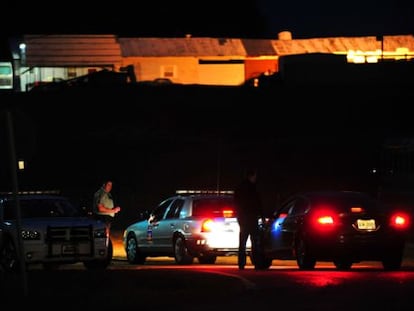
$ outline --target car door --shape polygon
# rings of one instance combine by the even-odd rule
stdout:
[[[280,209],[275,213],[275,217],[270,228],[270,246],[273,252],[277,253],[281,253],[285,252],[287,247],[288,241],[286,241],[287,236],[286,233],[286,228],[284,225],[287,216],[294,205],[294,200],[291,200],[282,205]]]
[[[302,229],[303,222],[303,218],[308,207],[308,204],[306,199],[302,197],[298,197],[286,206],[286,210],[287,214],[284,220],[281,224],[281,228],[280,247],[285,250],[292,250],[295,244],[295,239]]]
[[[149,248],[150,248],[152,252],[161,252],[163,249],[162,245],[163,245],[165,238],[163,230],[164,224],[164,218],[167,211],[169,207],[174,200],[173,198],[164,201],[157,206],[153,211],[150,216],[148,220],[147,229],[147,237],[143,243]]]
[[[173,236],[179,226],[176,224],[179,220],[179,213],[185,201],[181,198],[176,198],[168,207],[166,211],[165,216],[159,221],[154,229],[154,233],[156,232],[157,244],[158,250],[164,253],[168,253],[173,251]]]

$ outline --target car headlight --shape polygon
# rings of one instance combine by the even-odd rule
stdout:
[[[106,238],[107,236],[107,232],[106,228],[101,228],[103,229],[98,229],[94,230],[94,238]]]
[[[23,240],[40,240],[40,232],[36,230],[22,230],[21,232],[21,236]]]

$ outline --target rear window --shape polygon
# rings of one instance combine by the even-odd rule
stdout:
[[[193,202],[193,216],[200,217],[236,217],[235,212],[234,202],[232,198],[205,198],[203,199],[195,199]]]
[[[377,202],[376,200],[370,199],[363,197],[359,198],[355,197],[348,197],[336,198],[332,197],[330,198],[320,199],[313,205],[320,206],[327,206],[335,208],[339,212],[349,212],[351,208],[362,208],[365,210],[369,210],[373,209],[377,210],[382,209],[382,205]]]

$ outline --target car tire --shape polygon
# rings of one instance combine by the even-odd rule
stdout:
[[[140,252],[138,244],[136,239],[134,235],[133,234],[129,234],[127,239],[126,250],[127,259],[130,264],[144,264],[146,259],[146,256],[145,256]]]
[[[272,264],[272,259],[266,258],[259,258],[261,259],[256,258],[256,261],[254,265],[255,266],[255,270],[265,270],[269,269]]]
[[[18,259],[17,249],[12,239],[7,237],[6,236],[3,246],[0,251],[0,264],[2,268],[5,272],[19,272],[20,268],[20,265]]]
[[[255,268],[255,270],[265,270],[269,269],[272,264],[273,259],[271,258],[266,258],[265,254],[265,250],[264,250],[262,245],[259,243],[258,248],[258,250],[256,250],[255,254],[251,253],[250,255],[250,259]]]
[[[351,269],[353,262],[349,260],[345,259],[340,259],[338,260],[334,260],[334,262],[333,262],[335,266],[338,270],[345,271]]]
[[[391,255],[387,255],[382,261],[382,263],[384,270],[389,271],[393,271],[398,270],[401,268],[403,257],[402,253],[404,252],[402,251],[396,251]]]
[[[310,254],[309,249],[305,241],[301,238],[296,242],[295,248],[296,260],[300,270],[313,270],[316,264],[316,259]]]
[[[190,255],[189,251],[186,245],[185,240],[182,236],[178,236],[174,241],[174,257],[177,264],[183,265],[188,264],[192,264],[193,262],[194,257]]]
[[[89,270],[105,270],[110,264],[112,260],[113,254],[113,245],[111,239],[109,239],[109,242],[107,254],[107,258],[102,260],[97,260],[87,261],[83,262],[84,266]]]

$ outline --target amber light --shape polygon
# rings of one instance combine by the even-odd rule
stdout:
[[[205,220],[204,220],[201,227],[201,231],[204,232],[211,232],[214,224],[214,221],[211,219],[207,219]]]
[[[359,213],[363,212],[363,208],[359,207],[351,207],[351,212],[354,213]]]
[[[234,211],[232,210],[223,210],[223,217],[228,218],[230,218],[234,216]]]

